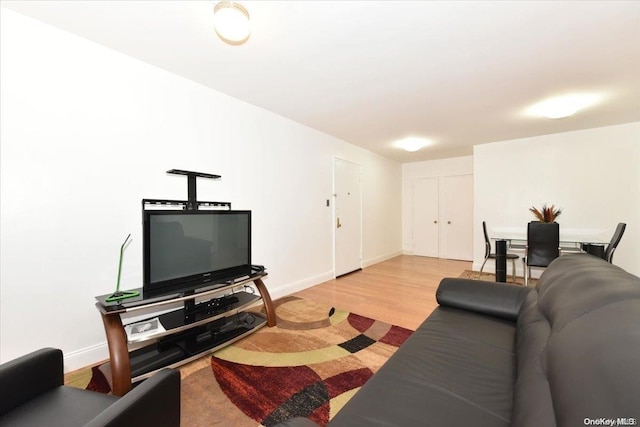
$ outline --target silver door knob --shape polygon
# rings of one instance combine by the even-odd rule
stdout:
[[[451,224],[451,221],[446,222],[449,224]]]

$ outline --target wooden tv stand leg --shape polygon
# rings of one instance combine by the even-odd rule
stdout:
[[[112,378],[112,393],[116,396],[122,396],[132,389],[130,363],[126,334],[119,314],[106,315],[101,313],[107,339],[111,364]]]
[[[271,298],[269,293],[261,278],[257,278],[253,281],[256,286],[262,297],[264,304],[267,316],[267,324],[270,328],[276,325],[276,319],[275,312]]]

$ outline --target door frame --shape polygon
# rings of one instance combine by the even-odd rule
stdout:
[[[358,244],[359,248],[359,268],[362,269],[363,247],[363,202],[362,179],[362,165],[358,163],[334,156],[332,164],[333,174],[332,201],[333,199],[332,214],[332,221],[331,226],[332,228],[333,274],[335,280],[336,276],[337,236],[337,229],[336,225],[337,221],[337,213],[336,209],[337,203],[336,180],[336,163],[338,162],[359,168],[359,189],[360,199],[358,205],[360,223],[360,227],[358,231],[359,236],[359,240]]]

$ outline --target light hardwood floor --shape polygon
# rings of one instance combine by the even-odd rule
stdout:
[[[402,255],[337,279],[325,282],[294,294],[294,295],[396,325],[415,330],[433,310],[437,305],[435,298],[435,292],[441,279],[445,277],[459,277],[465,270],[471,270],[471,262],[440,259],[416,256]]]

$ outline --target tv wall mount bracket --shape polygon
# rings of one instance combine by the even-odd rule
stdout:
[[[143,211],[148,207],[155,206],[182,206],[182,210],[197,210],[201,207],[221,207],[231,210],[231,202],[225,202],[203,201],[197,201],[197,191],[196,180],[198,177],[216,180],[220,180],[222,176],[213,174],[175,169],[171,169],[167,171],[168,174],[185,175],[187,176],[188,190],[188,200],[182,200],[150,199],[142,199]]]

